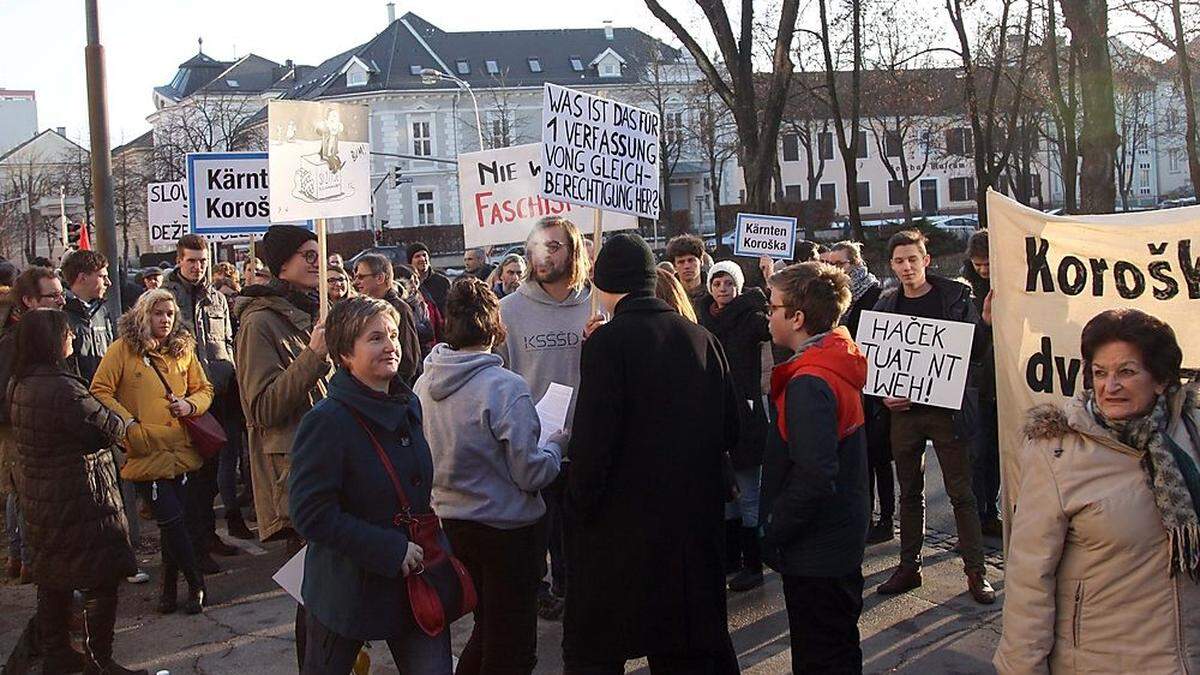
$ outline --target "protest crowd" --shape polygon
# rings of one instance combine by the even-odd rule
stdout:
[[[712,257],[698,236],[676,236],[660,262],[638,234],[611,233],[597,252],[573,221],[557,216],[539,220],[520,253],[489,263],[485,249],[467,249],[463,274],[454,280],[434,267],[426,245],[408,245],[406,266],[377,254],[323,259],[312,230],[273,224],[241,268],[211,261],[208,241],[193,233],[178,240],[174,269],[144,271],[121,317],[109,312],[108,260],[90,249],[71,252],[58,267],[0,265],[6,301],[0,321],[0,475],[5,496],[8,577],[37,585],[37,607],[19,647],[40,658],[43,673],[133,673],[112,659],[121,584],[157,582],[159,613],[200,614],[211,601],[204,579],[239,550],[217,534],[218,514],[230,538],[283,543],[289,556],[304,550],[303,603],[295,605],[296,664],[300,673],[350,673],[365,642],[386,642],[402,674],[532,673],[537,661],[538,621],[562,621],[565,673],[623,673],[626,661],[646,657],[653,673],[739,673],[728,624],[727,596],[761,587],[768,568],[781,576],[795,673],[860,673],[865,548],[899,538],[899,560],[875,593],[890,597],[921,587],[927,447],[936,453],[954,516],[965,593],[985,606],[998,600],[985,572],[983,540],[1009,530],[1003,632],[994,665],[1001,673],[1113,672],[1185,672],[1200,663],[1200,436],[1197,392],[1181,382],[1182,353],[1172,326],[1136,309],[1110,309],[1091,318],[1082,334],[1084,389],[1067,405],[1034,407],[1022,433],[1021,507],[1002,523],[997,398],[987,229],[969,237],[959,279],[933,274],[925,234],[911,229],[893,234],[884,250],[894,279],[877,279],[857,242],[799,245],[794,263]],[[865,311],[974,325],[962,404],[955,410],[900,396],[863,395],[874,354],[855,343]],[[137,567],[140,520],[156,522],[162,566],[153,576]],[[540,403],[568,389],[563,428],[544,428]],[[467,644],[452,646],[448,625],[468,613],[475,619]],[[328,274],[329,314],[320,319],[320,273]]]

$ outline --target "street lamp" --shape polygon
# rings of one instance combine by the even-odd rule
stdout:
[[[473,104],[480,150],[485,149],[483,140],[481,120],[477,99],[470,85],[466,82],[459,78],[432,68],[425,68],[420,71],[421,82],[425,85],[434,85],[441,81],[451,82],[455,83],[460,90],[463,90],[470,94]]]

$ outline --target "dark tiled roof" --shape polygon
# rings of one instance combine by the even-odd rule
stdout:
[[[435,68],[459,77],[477,88],[540,86],[546,82],[565,84],[615,84],[637,82],[643,65],[657,52],[670,62],[680,57],[677,51],[634,28],[613,28],[613,40],[606,39],[604,28],[580,29],[450,32],[441,30],[413,13],[408,13],[390,25],[370,41],[327,60],[307,74],[296,88],[286,94],[287,98],[309,99],[385,90],[415,90],[425,88],[414,68]],[[595,67],[588,66],[594,58],[610,47],[628,63],[620,77],[600,77]],[[357,57],[370,72],[366,85],[348,87],[343,70],[351,57]],[[499,74],[488,73],[486,63],[496,61]],[[533,72],[528,62],[536,57],[542,72]],[[571,59],[579,59],[584,67],[582,73],[573,68]],[[469,73],[458,72],[459,60],[467,62]]]
[[[112,149],[112,154],[117,155],[126,151],[142,149],[151,149],[154,147],[153,136],[153,130],[148,130],[140,136],[129,142]]]
[[[180,64],[176,74],[169,84],[154,88],[156,92],[174,101],[182,100],[210,82],[221,73],[234,64],[230,62],[224,62],[216,60],[200,52],[184,62]]]
[[[235,94],[240,93],[255,94],[267,91],[286,74],[284,66],[254,54],[247,54],[199,89],[204,94]]]

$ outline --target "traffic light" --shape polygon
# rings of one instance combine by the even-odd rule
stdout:
[[[68,222],[67,234],[69,247],[75,250],[91,250],[90,238],[87,224],[82,220],[78,222]]]
[[[398,188],[402,183],[402,173],[400,168],[400,166],[393,167],[393,184],[394,188]]]

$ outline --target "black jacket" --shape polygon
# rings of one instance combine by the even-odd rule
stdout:
[[[193,336],[197,342],[196,355],[214,388],[214,395],[218,397],[228,392],[234,379],[234,335],[228,302],[222,293],[206,283],[192,284],[180,276],[176,268],[167,277],[161,287],[174,295],[180,311],[177,319]]]
[[[980,351],[976,372],[977,376],[976,384],[981,402],[988,401],[994,403],[996,399],[996,380],[994,354],[994,336],[992,327],[981,321],[977,325],[976,331],[981,342]],[[962,274],[972,288],[974,304],[978,313],[982,316],[984,302],[990,290],[990,280],[982,278],[975,270],[969,258],[963,262]]]
[[[715,316],[711,313],[716,301],[709,294],[701,299],[698,321],[718,338],[728,360],[731,374],[739,400],[739,440],[730,450],[733,468],[737,470],[748,469],[762,464],[768,420],[762,397],[762,345],[771,340],[766,312],[766,298],[758,288],[750,287]]]
[[[862,311],[867,310],[872,310],[876,305],[882,293],[882,286],[876,283],[862,295],[858,300],[853,302],[839,323],[846,327],[852,337],[856,338]]]
[[[115,338],[115,319],[110,317],[105,298],[100,298],[85,304],[75,293],[68,292],[64,310],[68,315],[72,331],[74,332],[73,353],[67,362],[68,370],[74,372],[89,383],[94,376],[100,362],[108,348]]]
[[[27,529],[26,542],[33,552],[32,571],[36,584],[62,589],[96,588],[111,584],[137,571],[110,446],[124,437],[125,426],[121,417],[98,401],[81,378],[62,370],[41,365],[13,385],[10,412],[18,464],[17,489]]]
[[[580,382],[569,451],[568,508],[571,525],[567,530],[569,600],[564,621],[564,652],[568,661],[610,662],[656,653],[715,652],[728,641],[725,577],[722,565],[726,487],[723,475],[724,452],[737,438],[736,400],[722,347],[708,331],[684,318],[663,301],[647,296],[630,296],[618,303],[611,321],[597,329],[582,346]]]
[[[401,347],[399,374],[410,387],[421,373],[423,360],[420,340],[418,334],[412,309],[403,299],[395,289],[389,289],[383,299],[393,306],[400,316],[400,322],[398,326],[398,336]]]
[[[443,274],[435,270],[431,270],[429,276],[422,281],[419,289],[428,294],[438,308],[440,313],[444,316],[446,311],[446,301],[451,284],[450,279]]]

